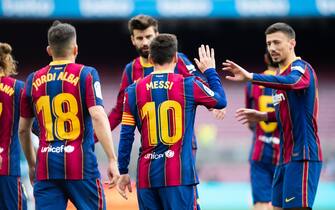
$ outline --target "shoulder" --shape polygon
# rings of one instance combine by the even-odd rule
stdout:
[[[127,72],[133,71],[132,70],[135,65],[135,64],[139,62],[139,57],[134,59],[133,60],[126,64],[125,68],[123,69]]]
[[[298,60],[293,61],[291,65],[291,71],[295,71],[294,70],[301,72],[303,75],[306,69],[306,66],[308,66],[308,63],[305,61],[301,59],[296,59]]]
[[[15,79],[16,85],[17,87],[22,88],[24,87],[24,82],[20,80]]]

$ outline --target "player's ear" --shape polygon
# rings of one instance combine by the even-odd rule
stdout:
[[[292,39],[289,41],[290,45],[290,50],[294,49],[296,45],[296,40],[294,39]]]
[[[133,45],[135,46],[135,39],[133,35],[131,35],[131,40]]]
[[[52,50],[50,46],[47,46],[46,50],[49,56],[52,56]]]
[[[76,57],[78,54],[78,46],[76,43],[73,49],[73,55]]]

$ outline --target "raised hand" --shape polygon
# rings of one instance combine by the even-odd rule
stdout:
[[[225,60],[227,61],[222,63],[223,67],[222,69],[223,71],[227,71],[231,72],[234,76],[226,76],[225,78],[232,81],[237,81],[241,82],[248,81],[252,79],[252,73],[249,72],[244,69],[232,61],[228,60]]]
[[[126,194],[126,188],[128,188],[128,190],[131,194],[132,190],[130,176],[128,174],[125,174],[121,175],[117,183],[116,188],[119,193],[123,198],[127,200],[128,198]]]
[[[241,108],[237,110],[235,116],[239,122],[240,121],[243,124],[247,124],[247,123],[251,124],[253,123],[257,123],[261,121],[266,121],[267,119],[267,114],[266,112],[262,112],[252,109]]]
[[[203,45],[202,45],[198,48],[199,58],[200,59],[194,58],[194,60],[198,68],[203,74],[207,69],[211,68],[215,68],[215,60],[214,49],[209,47],[207,44],[206,47]]]

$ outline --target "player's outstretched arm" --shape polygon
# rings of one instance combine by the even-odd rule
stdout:
[[[227,71],[233,74],[235,76],[226,76],[225,78],[232,81],[243,82],[252,80],[253,76],[252,73],[249,72],[244,69],[232,61],[228,60],[225,60],[227,61],[222,63],[223,67],[222,69],[223,71]]]
[[[98,105],[99,106],[93,106],[89,108],[89,112],[92,118],[93,125],[96,135],[100,142],[106,154],[109,161],[108,174],[108,176],[110,180],[110,188],[114,187],[115,186],[120,175],[119,172],[117,164],[117,158],[114,149],[112,135],[108,119],[106,114],[102,106]]]
[[[19,137],[22,148],[28,163],[29,169],[29,175],[31,184],[33,184],[35,177],[36,155],[32,142],[31,137],[31,131],[33,122],[33,118],[28,118],[20,117],[19,124]]]
[[[253,109],[241,108],[237,110],[235,116],[239,122],[240,121],[243,124],[250,124],[257,123],[261,121],[268,121],[268,113],[266,112],[261,112],[257,110]]]

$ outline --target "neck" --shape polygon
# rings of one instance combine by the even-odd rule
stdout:
[[[52,56],[52,60],[54,61],[67,60],[68,60],[74,63],[76,58],[74,55],[69,56],[59,57]]]
[[[279,65],[280,68],[284,68],[285,67],[291,63],[297,58],[294,52],[290,54],[287,58],[288,59],[286,59],[281,63]]]
[[[147,58],[141,56],[140,55],[142,62],[147,63],[149,62],[148,58]]]
[[[162,64],[164,65],[155,64],[154,67],[154,71],[156,72],[160,72],[164,71],[165,72],[169,72],[173,73],[174,71],[174,69],[176,65],[176,63],[171,62],[173,63]]]

